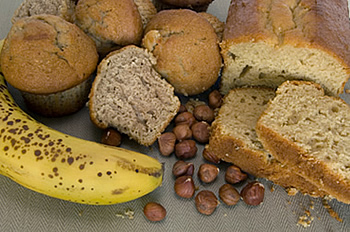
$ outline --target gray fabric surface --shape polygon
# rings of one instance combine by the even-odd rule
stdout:
[[[333,200],[329,202],[333,210],[338,213],[343,222],[339,222],[330,216],[323,204],[321,199],[313,198],[299,194],[295,196],[288,196],[284,189],[265,180],[261,180],[266,187],[264,203],[256,207],[248,206],[241,201],[235,206],[228,207],[222,203],[211,216],[205,216],[198,213],[194,204],[194,199],[182,199],[176,196],[173,190],[174,177],[171,172],[172,166],[176,160],[175,156],[167,157],[161,157],[155,144],[149,148],[142,147],[127,139],[123,139],[123,147],[146,153],[158,159],[165,164],[165,173],[163,185],[151,193],[137,200],[122,204],[106,206],[93,206],[77,204],[56,199],[29,190],[0,175],[0,231],[350,231],[350,205],[343,204]],[[101,131],[90,122],[87,109],[85,108],[71,116],[53,120],[33,115],[38,120],[56,129],[75,136],[99,142]],[[20,3],[20,0],[1,0],[0,15],[0,38],[4,37],[9,29],[11,14]],[[167,216],[163,221],[156,223],[149,222],[143,215],[143,206],[150,201],[160,202],[167,210]],[[220,173],[218,178],[214,183],[202,185],[195,176],[195,182],[199,190],[206,189],[212,190],[217,194],[219,188],[224,182],[224,173],[227,165],[220,165]],[[221,20],[225,19],[228,0],[216,0],[208,10],[212,13],[218,15]],[[305,228],[297,224],[301,216],[305,215],[307,209],[313,218],[309,227]],[[204,162],[201,153],[204,146],[200,146],[196,158],[190,161],[195,162],[196,172],[200,164]],[[10,89],[20,105],[24,107],[22,100],[17,91]],[[128,212],[134,212],[133,216],[127,216]],[[349,94],[347,96],[346,102],[350,103]],[[349,82],[346,88],[350,88]],[[243,188],[239,184],[238,189]]]

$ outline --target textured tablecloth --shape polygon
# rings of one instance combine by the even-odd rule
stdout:
[[[256,207],[248,206],[241,201],[235,206],[228,207],[222,203],[211,216],[205,216],[198,213],[194,204],[194,199],[182,199],[176,196],[173,190],[174,178],[171,173],[172,165],[176,161],[176,157],[162,157],[159,153],[156,145],[146,148],[126,139],[122,142],[124,147],[146,153],[158,159],[165,164],[164,184],[153,192],[139,199],[126,203],[108,206],[93,206],[77,204],[56,199],[31,191],[17,184],[6,177],[0,176],[0,232],[15,231],[111,231],[350,231],[350,205],[343,204],[333,200],[328,203],[333,210],[338,213],[343,222],[338,221],[330,215],[320,199],[301,195],[289,196],[284,189],[265,180],[261,180],[266,187],[264,203]],[[57,119],[48,119],[32,114],[38,120],[56,129],[75,136],[95,141],[100,141],[101,131],[90,122],[88,111],[85,107],[79,112],[71,116]],[[11,26],[10,19],[14,11],[20,4],[22,0],[0,0],[0,37],[4,39]],[[156,223],[149,222],[143,215],[143,206],[150,201],[160,202],[167,210],[167,216],[163,221]],[[215,14],[220,20],[225,21],[230,0],[216,0],[209,7],[208,12]],[[217,193],[218,189],[224,182],[224,173],[226,166],[222,165],[218,179],[214,183],[205,185],[199,183],[198,179],[194,178],[199,190],[208,189]],[[199,147],[198,155],[192,160],[195,164],[198,171],[199,164],[204,162],[201,154],[203,147]],[[299,219],[305,217],[312,222],[309,227],[305,228],[298,224]],[[10,89],[20,105],[25,109],[21,98],[16,90]],[[350,96],[345,100],[350,103]],[[346,87],[350,89],[349,82]]]

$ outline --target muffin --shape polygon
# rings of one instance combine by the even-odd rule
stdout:
[[[148,23],[155,14],[156,16],[157,10],[155,7],[155,6],[151,0],[134,0],[135,5],[136,5],[139,12],[142,20],[143,28],[145,28]]]
[[[154,0],[154,4],[156,7],[156,8],[158,11],[171,9],[189,9],[193,10],[197,12],[205,12],[210,4],[214,0]]]
[[[17,20],[11,28],[6,38],[1,52],[0,59],[2,70],[6,81],[21,92],[29,109],[39,114],[46,116],[60,116],[70,114],[78,110],[83,107],[87,100],[91,82],[92,75],[96,68],[98,60],[98,56],[95,44],[84,32],[75,25],[68,22],[58,16],[50,15],[36,15]]]
[[[75,1],[71,0],[24,0],[14,13],[11,20],[13,24],[19,19],[30,16],[35,15],[46,14],[55,15],[59,16],[68,21],[73,23],[74,19]]]
[[[206,12],[199,12],[198,14],[207,19],[208,22],[213,26],[214,30],[216,33],[220,42],[221,42],[222,39],[225,26],[225,23],[223,22],[218,18],[214,15]]]
[[[143,32],[143,22],[137,7],[133,0],[79,0],[76,7],[76,24],[95,41],[99,54],[102,56],[106,55],[109,51],[115,50],[123,46],[132,44],[139,45],[141,41]]]
[[[146,27],[142,45],[154,54],[157,59],[156,69],[168,82],[174,86],[176,92],[185,96],[198,94],[207,90],[215,83],[218,78],[222,63],[221,57],[218,44],[219,39],[213,27],[208,20],[192,10],[184,9],[175,9],[173,10],[164,10],[157,13],[151,20]]]

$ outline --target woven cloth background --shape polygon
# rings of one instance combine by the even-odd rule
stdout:
[[[261,180],[265,186],[265,199],[262,205],[255,207],[248,206],[242,202],[230,207],[221,204],[211,216],[205,216],[198,213],[195,207],[193,199],[188,200],[177,197],[173,190],[174,179],[171,173],[172,165],[176,161],[175,157],[161,157],[155,145],[149,148],[138,146],[134,142],[125,140],[123,146],[145,153],[157,158],[165,164],[165,173],[163,185],[150,194],[137,200],[122,204],[107,206],[92,206],[77,204],[56,199],[31,191],[17,184],[6,177],[0,176],[0,231],[9,232],[35,231],[39,232],[78,231],[196,231],[314,231],[350,231],[350,205],[343,204],[334,200],[329,202],[333,210],[338,213],[343,222],[339,222],[331,216],[323,205],[321,199],[316,199],[298,194],[294,196],[288,196],[284,189],[265,180]],[[54,120],[33,116],[44,123],[66,133],[90,140],[99,141],[101,132],[92,125],[86,108],[74,115]],[[13,12],[21,2],[21,0],[1,0],[0,15],[0,37],[4,38],[11,25],[10,20]],[[142,211],[145,204],[150,201],[160,202],[167,210],[167,215],[164,221],[156,223],[149,222],[144,216]],[[210,7],[208,11],[218,16],[221,20],[225,20],[228,0],[216,0]],[[195,182],[199,189],[208,189],[217,193],[218,189],[224,182],[223,176],[226,166],[222,164],[218,179],[212,184],[202,185],[195,177]],[[307,216],[308,210],[313,218],[308,228],[298,225],[298,221],[301,216]],[[204,161],[200,155],[204,147],[200,146],[196,159],[191,160],[197,168]],[[18,92],[11,88],[11,91],[20,105],[24,107]],[[344,99],[349,103],[350,99],[343,95]],[[349,82],[346,88],[350,89]],[[237,186],[238,190],[243,186]]]

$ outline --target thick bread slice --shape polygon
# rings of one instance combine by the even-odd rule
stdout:
[[[325,192],[319,191],[316,187],[305,180],[304,178],[289,170],[288,166],[284,166],[268,153],[263,147],[257,137],[255,130],[256,123],[260,115],[266,107],[268,101],[275,96],[275,90],[267,88],[248,88],[242,88],[232,89],[225,97],[222,105],[215,120],[212,125],[211,136],[209,142],[208,150],[215,153],[218,157],[227,162],[233,163],[238,166],[243,170],[257,177],[267,178],[275,183],[287,188],[295,188],[301,192],[314,196],[324,196]]]
[[[233,87],[249,85],[267,86],[276,88],[286,80],[297,79],[313,81],[322,85],[327,94],[336,95],[341,94],[350,75],[350,25],[347,0],[319,0],[315,1],[305,0],[253,0],[249,1],[243,0],[236,0],[231,2],[221,45],[224,64],[220,91],[225,94]]]
[[[93,83],[90,95],[89,107],[91,120],[100,128],[114,127],[139,143],[146,146],[152,145],[165,129],[176,114],[180,106],[180,101],[174,94],[174,88],[168,83],[154,70],[153,66],[157,60],[145,49],[137,47],[133,45],[129,45],[119,50],[110,53],[106,58],[102,60],[98,67],[97,75]]]
[[[280,161],[289,166],[300,175],[318,187],[318,188],[327,192],[336,199],[345,203],[350,203],[350,107],[342,99],[333,97],[325,96],[322,88],[318,85],[310,82],[296,81],[289,81],[282,84],[278,89],[276,93],[276,97],[271,101],[259,120],[256,128],[258,136],[264,147]]]

